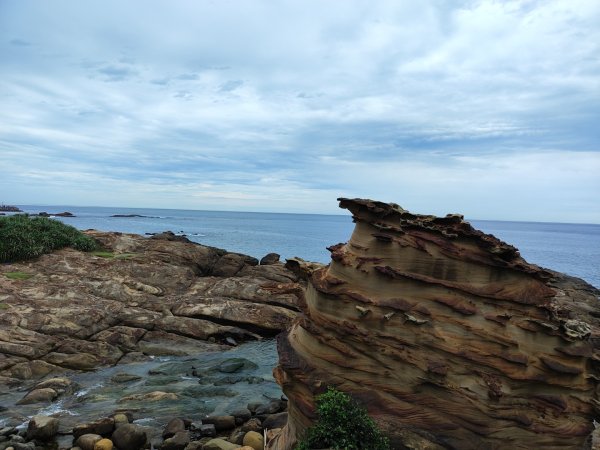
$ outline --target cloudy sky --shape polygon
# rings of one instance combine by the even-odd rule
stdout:
[[[442,214],[461,211],[469,218],[600,223],[600,3],[596,0],[494,1],[205,0],[88,0],[0,0],[0,203],[160,207],[195,209],[337,213],[337,196],[366,197],[395,202],[415,212]]]

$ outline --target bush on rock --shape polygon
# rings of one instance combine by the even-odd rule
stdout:
[[[366,410],[358,404],[347,394],[330,387],[324,394],[317,396],[317,422],[313,427],[309,428],[303,440],[297,445],[296,450],[304,450],[326,448],[341,450],[386,450],[390,449],[388,440],[381,433],[374,422],[368,415]]]

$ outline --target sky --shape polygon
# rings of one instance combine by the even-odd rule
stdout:
[[[429,214],[461,213],[473,219],[600,223],[600,2],[593,0],[495,1],[329,0],[162,0],[0,0],[0,203],[111,206],[282,212],[339,213],[336,197],[361,197],[397,203],[413,212]]]

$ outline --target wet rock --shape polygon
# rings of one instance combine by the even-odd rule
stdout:
[[[186,446],[190,443],[190,437],[189,432],[185,431],[177,431],[173,436],[169,438],[164,440],[161,449],[164,450],[184,450]]]
[[[37,403],[50,403],[58,397],[58,393],[54,389],[50,388],[43,388],[41,389],[35,389],[25,395],[22,399],[17,402],[18,405],[32,404]]]
[[[181,431],[185,431],[185,424],[183,420],[179,418],[173,418],[168,422],[163,431],[162,435],[163,439],[165,439],[173,436],[177,433]]]
[[[115,427],[115,422],[114,418],[104,418],[95,421],[84,424],[79,424],[74,427],[72,433],[75,440],[80,436],[86,434],[95,434],[103,436],[109,436],[113,431]]]
[[[217,433],[216,428],[214,424],[202,424],[199,429],[201,436],[214,437]]]
[[[236,444],[231,443],[223,439],[217,438],[218,439],[213,439],[205,443],[202,450],[235,450],[240,447]]]
[[[203,419],[202,420],[204,424],[214,424],[216,431],[229,430],[235,428],[235,417],[231,415],[223,415],[221,416],[210,416]]]
[[[275,414],[269,415],[262,423],[263,428],[268,429],[281,428],[286,425],[288,418],[288,412],[282,412]]]
[[[268,403],[269,404],[264,404],[256,408],[255,414],[259,416],[264,415],[269,415],[277,413],[281,411],[286,407],[286,403],[279,400],[275,400]]]
[[[269,253],[263,257],[260,261],[260,265],[271,265],[279,262],[280,260],[280,255],[276,253]]]
[[[115,428],[117,428],[125,424],[131,423],[130,422],[130,421],[126,414],[121,413],[117,413],[113,417]]]
[[[16,427],[7,426],[0,429],[0,436],[8,436],[12,435],[17,434],[18,430]]]
[[[94,450],[113,450],[113,442],[109,439],[104,438],[94,444]]]
[[[255,450],[264,450],[264,442],[263,435],[257,432],[253,431],[248,431],[244,437],[243,441],[243,445],[251,447]]]
[[[230,358],[220,363],[218,367],[219,372],[226,373],[235,373],[240,371],[244,369],[254,369],[258,366],[250,361],[243,358]]]
[[[124,424],[115,430],[112,436],[112,440],[116,447],[120,449],[135,450],[141,449],[145,446],[148,439],[146,432],[142,427],[134,424]]]
[[[141,380],[142,378],[143,377],[137,375],[125,373],[119,373],[110,378],[115,383],[124,383]]]
[[[246,433],[240,429],[237,429],[233,430],[229,437],[229,441],[232,443],[239,445],[243,445],[243,439]]]
[[[244,409],[239,409],[231,412],[231,413],[235,418],[236,425],[240,425],[244,423],[250,419],[252,415],[252,413],[246,408],[242,408]]]
[[[204,442],[202,441],[192,441],[186,446],[184,450],[203,450]]]
[[[241,430],[245,432],[253,431],[258,432],[262,430],[263,428],[260,419],[256,418],[252,418],[244,424],[242,425]]]
[[[35,386],[35,389],[40,389],[49,388],[53,389],[60,395],[72,392],[75,387],[74,383],[69,379],[65,377],[55,377],[43,381],[39,383]]]
[[[123,397],[117,401],[120,403],[122,402],[137,401],[153,402],[164,401],[169,401],[176,400],[179,398],[176,393],[171,393],[160,391],[151,391],[153,392],[139,394],[135,394],[128,396]]]
[[[32,418],[29,422],[27,430],[27,435],[28,439],[35,439],[45,441],[52,439],[58,432],[59,420],[51,417],[37,415],[32,417]]]
[[[75,441],[75,445],[81,448],[81,450],[94,450],[96,443],[102,440],[102,436],[97,434],[89,433],[85,434],[79,436]]]

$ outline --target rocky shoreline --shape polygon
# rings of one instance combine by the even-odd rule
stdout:
[[[58,445],[52,437],[50,445],[30,428],[37,428],[35,423],[19,430],[14,425],[23,425],[26,416],[77,399],[77,383],[71,380],[76,374],[88,372],[95,374],[104,367],[124,367],[109,382],[120,384],[125,394],[127,383],[142,377],[129,373],[128,368],[161,360],[177,369],[152,369],[137,391],[116,401],[131,422],[146,405],[178,400],[183,395],[201,403],[201,395],[232,395],[230,387],[250,385],[249,389],[276,383],[256,375],[256,364],[244,358],[230,358],[201,368],[203,360],[177,372],[180,366],[190,365],[188,355],[204,354],[204,360],[211,360],[211,355],[221,355],[245,342],[259,342],[284,330],[296,317],[303,299],[304,281],[280,262],[277,254],[266,255],[261,262],[249,256],[192,243],[184,237],[165,232],[151,237],[89,230],[87,234],[101,243],[102,251],[85,253],[66,248],[27,262],[0,265],[0,399],[15,398],[14,404],[0,403],[0,449],[59,448],[94,448],[93,438],[85,444],[79,442],[77,419],[59,416]],[[199,448],[213,437],[226,438],[238,447],[243,443],[242,429],[262,434],[264,420],[270,429],[285,421],[286,402],[272,399],[264,405],[249,404],[213,417],[181,418],[186,425],[175,438],[188,442],[182,446],[161,442],[174,437],[156,434],[156,424],[143,432],[155,448]],[[114,431],[91,433],[110,438]],[[101,419],[101,423],[114,422],[115,416]],[[173,383],[188,383],[178,391]],[[18,408],[28,408],[25,418]],[[233,448],[222,443],[213,448]],[[132,423],[131,429],[142,426]]]

